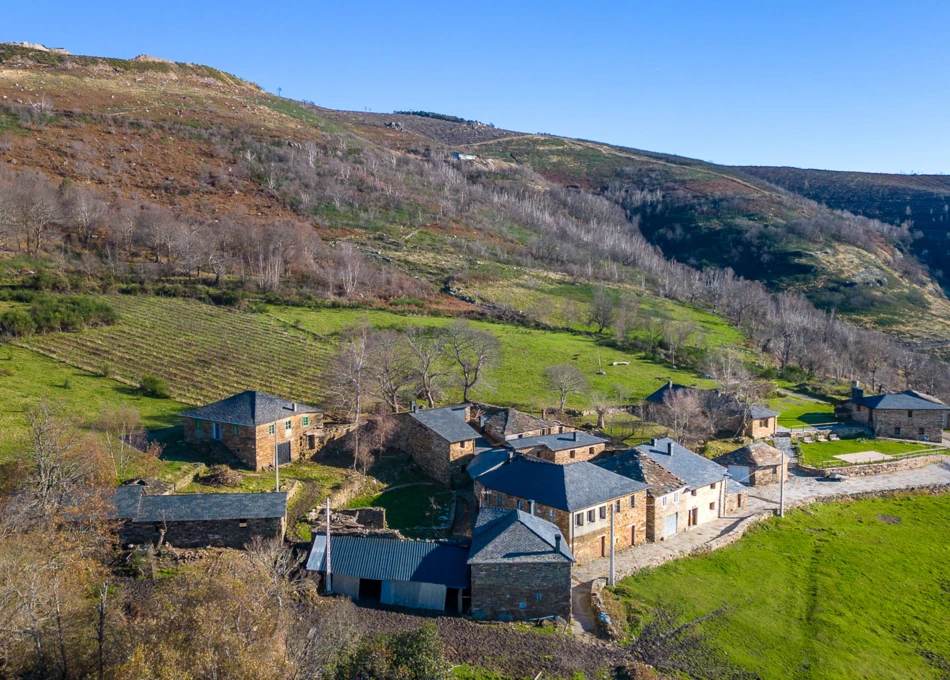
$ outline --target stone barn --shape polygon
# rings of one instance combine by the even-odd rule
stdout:
[[[727,469],[732,479],[747,486],[762,486],[779,483],[783,477],[788,478],[788,462],[786,457],[783,465],[783,456],[781,451],[763,442],[753,442],[753,443],[717,457],[714,461]]]
[[[129,485],[117,488],[114,498],[117,516],[120,521],[119,538],[122,544],[151,545],[162,543],[181,548],[221,547],[243,548],[255,538],[280,538],[284,537],[287,493],[226,493],[159,495],[144,495],[141,485]]]
[[[468,608],[469,586],[468,547],[452,543],[350,535],[330,535],[330,566],[332,591],[362,602],[402,606],[412,608],[462,613]],[[327,543],[325,534],[315,534],[306,567],[310,571],[326,575],[327,559]]]
[[[911,390],[895,393],[866,396],[855,380],[852,386],[852,395],[845,405],[849,407],[852,420],[865,426],[878,436],[941,443],[943,435],[943,430],[947,428],[950,408],[934,397]]]
[[[554,524],[521,511],[485,508],[480,510],[474,530],[468,562],[471,568],[471,606],[474,617],[505,620],[530,619],[558,616],[570,621],[573,557],[559,528]]]
[[[315,452],[323,433],[323,411],[316,407],[291,401],[256,391],[246,391],[221,400],[183,413],[184,440],[191,445],[219,443],[250,468],[260,470],[274,465],[275,457],[285,464],[297,459],[306,451]]]
[[[606,444],[606,440],[584,432],[573,430],[568,432],[507,440],[506,445],[521,454],[536,457],[549,462],[560,464],[569,464],[593,459],[603,451]]]
[[[444,484],[449,485],[464,479],[465,467],[476,454],[475,442],[481,435],[468,424],[470,406],[465,404],[440,408],[420,409],[413,405],[412,411],[396,416],[396,431],[392,439],[392,447],[409,455],[426,474]]]

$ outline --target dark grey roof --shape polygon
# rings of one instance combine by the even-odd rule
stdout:
[[[648,493],[655,498],[688,487],[687,483],[656,463],[648,457],[635,449],[615,454],[609,458],[596,461],[594,464],[617,474],[642,482],[649,485]]]
[[[449,587],[466,588],[469,584],[467,560],[469,548],[453,544],[428,541],[419,541],[380,537],[344,536],[331,536],[331,572],[353,577],[391,581],[406,581],[439,584]],[[306,567],[309,571],[326,572],[326,536],[318,533],[314,538],[312,548]]]
[[[874,409],[891,410],[928,410],[949,411],[950,407],[922,397],[915,392],[909,390],[904,392],[891,394],[881,394],[849,400],[853,403]]]
[[[473,479],[506,463],[512,454],[507,448],[490,448],[478,452],[471,462],[467,465],[466,470],[470,477]]]
[[[698,388],[686,386],[669,381],[644,399],[645,401],[658,404],[667,403],[674,394],[683,393],[695,393],[699,394],[703,391]]]
[[[733,479],[727,480],[726,491],[727,494],[743,494],[751,492],[751,488]]]
[[[487,488],[569,512],[585,508],[623,496],[630,495],[647,488],[646,484],[619,475],[585,461],[566,465],[561,465],[519,456],[511,462],[481,475],[477,480]]]
[[[132,518],[135,522],[157,521],[188,521],[273,518],[285,517],[286,512],[286,492],[272,492],[270,493],[226,493],[162,495],[152,496],[144,495],[140,497],[137,514]]]
[[[301,413],[322,413],[321,409],[310,405],[297,403],[260,392],[249,390],[210,404],[187,411],[181,416],[244,426],[257,426],[271,423]]]
[[[749,409],[749,414],[752,419],[765,419],[779,416],[779,413],[762,406],[756,405],[752,405]]]
[[[689,450],[669,438],[661,438],[650,443],[637,446],[636,450],[646,455],[652,460],[693,488],[697,488],[714,483],[723,479],[728,472],[724,467]],[[672,444],[672,453],[669,452],[669,444]]]
[[[479,405],[485,417],[485,428],[503,437],[532,431],[558,427],[560,423],[554,420],[540,418],[510,407],[499,407],[487,405]]]
[[[467,405],[459,405],[446,407],[418,410],[409,414],[413,418],[424,425],[444,439],[451,443],[473,440],[479,437],[479,433],[466,423],[465,416]]]
[[[517,450],[522,450],[539,446],[544,446],[553,451],[561,451],[569,449],[586,447],[607,442],[606,440],[584,432],[575,431],[562,433],[508,440],[506,444]]]
[[[501,563],[531,563],[574,562],[573,557],[558,527],[552,523],[518,510],[483,508],[479,513],[469,554],[468,564]],[[560,537],[559,551],[554,548],[557,544],[556,537]]]
[[[782,451],[762,442],[754,442],[748,445],[716,457],[713,461],[724,466],[728,465],[763,466],[773,466],[780,465],[782,460]]]
[[[115,507],[115,517],[122,519],[129,519],[134,518],[138,511],[140,500],[142,496],[143,486],[136,484],[132,484],[118,487],[115,491],[112,502]]]

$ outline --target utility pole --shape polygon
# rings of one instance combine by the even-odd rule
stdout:
[[[609,576],[608,585],[615,586],[615,502],[610,504],[610,543],[609,566]]]
[[[785,517],[785,500],[784,495],[786,471],[786,455],[784,449],[781,449],[780,483],[780,502],[779,517]]]
[[[274,491],[279,492],[279,452],[278,433],[277,435],[279,429],[276,423],[275,424],[274,458],[275,476],[275,483],[276,487]]]
[[[331,559],[330,526],[330,499],[328,495],[326,502],[326,593],[328,594],[332,593]]]

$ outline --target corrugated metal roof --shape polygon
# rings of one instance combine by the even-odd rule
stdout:
[[[469,548],[453,544],[428,541],[418,541],[379,537],[343,536],[331,536],[331,572],[353,577],[389,581],[406,581],[439,584],[447,587],[466,588],[469,584],[467,559]],[[316,534],[306,568],[311,571],[326,572],[326,535]]]
[[[181,416],[224,423],[254,427],[274,422],[297,414],[322,413],[321,409],[311,405],[298,403],[260,392],[249,390],[213,403],[184,412]]]
[[[281,492],[261,493],[178,494],[174,495],[141,496],[133,521],[188,521],[275,518],[284,517],[286,513],[286,492]]]
[[[647,488],[646,484],[619,475],[585,461],[566,465],[560,465],[523,457],[519,457],[511,462],[481,475],[478,481],[487,488],[566,511],[574,511],[638,492]]]
[[[574,561],[569,548],[558,527],[552,523],[518,510],[483,508],[478,515],[468,562],[470,564],[499,563],[544,563]],[[560,550],[554,550],[557,544],[556,537],[560,537]]]
[[[454,443],[476,439],[480,436],[477,431],[467,424],[465,419],[466,405],[454,406],[419,410],[409,413],[410,416],[449,442]]]
[[[606,440],[584,432],[573,431],[558,434],[554,434],[525,438],[508,440],[506,444],[517,450],[522,450],[539,446],[544,446],[555,452],[576,448],[582,448],[607,442]]]

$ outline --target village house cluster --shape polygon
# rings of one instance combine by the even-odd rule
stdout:
[[[714,392],[668,383],[646,400],[663,409],[678,395],[691,394],[722,410],[725,424],[754,441],[711,461],[670,438],[656,438],[633,448],[617,447],[604,438],[553,419],[486,404],[464,404],[424,409],[416,407],[394,416],[389,448],[407,454],[425,474],[450,489],[468,492],[476,504],[469,529],[449,541],[408,540],[385,529],[384,521],[372,531],[343,532],[328,524],[346,514],[334,510],[315,531],[306,569],[323,577],[327,590],[357,599],[409,607],[471,614],[474,618],[512,620],[571,616],[572,567],[648,542],[659,542],[742,509],[752,488],[779,483],[789,475],[786,455],[761,440],[777,434],[777,413],[759,405],[743,406]],[[284,537],[287,498],[285,493],[150,495],[142,486],[119,487],[114,502],[123,544],[171,544],[181,547],[217,546],[242,548],[254,538]],[[322,409],[251,390],[184,413],[184,440],[196,446],[218,447],[254,470],[270,468],[315,454],[323,444],[324,422]],[[950,408],[930,397],[912,391],[866,397],[856,384],[842,412],[877,434],[939,442]]]

